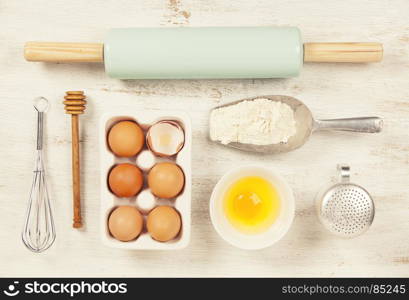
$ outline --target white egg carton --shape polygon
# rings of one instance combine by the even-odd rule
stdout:
[[[144,110],[136,113],[126,112],[112,112],[105,114],[100,117],[100,127],[99,132],[100,142],[100,215],[101,237],[104,244],[111,247],[125,249],[156,250],[168,250],[181,249],[187,246],[190,240],[191,228],[191,184],[192,180],[191,171],[191,154],[192,132],[190,119],[184,112],[173,112],[157,110]],[[175,207],[180,214],[182,223],[181,231],[175,239],[167,242],[159,242],[151,238],[146,229],[146,220],[147,214],[146,205],[149,205],[150,191],[147,185],[147,175],[149,166],[141,166],[138,162],[139,155],[142,155],[149,159],[149,155],[146,151],[150,152],[145,145],[143,149],[136,157],[128,158],[118,157],[113,154],[109,148],[107,142],[107,135],[111,127],[118,122],[125,120],[132,120],[138,123],[144,131],[146,138],[146,133],[150,126],[161,120],[172,120],[178,122],[184,131],[185,137],[184,146],[177,155],[169,158],[158,157],[154,156],[154,163],[165,161],[176,162],[182,169],[185,176],[185,184],[182,193],[174,199],[160,199],[154,197],[155,206],[162,205],[169,205]],[[108,218],[113,209],[121,205],[131,205],[136,207],[143,214],[144,220],[144,226],[141,235],[135,240],[127,242],[122,242],[112,237],[108,229]],[[119,163],[132,163],[138,166],[144,172],[144,183],[143,188],[140,193],[134,197],[128,198],[121,198],[114,195],[110,190],[108,186],[108,174],[112,167]],[[139,200],[140,206],[137,205]]]

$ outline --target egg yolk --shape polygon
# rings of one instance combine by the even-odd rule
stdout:
[[[255,176],[250,176],[239,179],[229,187],[224,196],[224,211],[228,220],[235,228],[244,233],[251,234],[257,234],[265,231],[274,223],[278,216],[280,211],[280,201],[278,192],[272,184],[263,178]]]

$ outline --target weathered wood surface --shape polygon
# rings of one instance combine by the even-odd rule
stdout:
[[[0,6],[0,80],[1,88],[0,133],[1,139],[0,158],[0,193],[2,204],[0,223],[0,276],[354,276],[409,276],[409,141],[408,137],[409,95],[409,2],[405,0],[386,1],[330,0],[326,1],[279,0],[275,1],[214,0],[66,1],[1,1]],[[113,27],[152,26],[236,26],[295,25],[301,28],[306,42],[344,41],[371,41],[384,43],[385,53],[384,62],[377,64],[358,65],[312,64],[306,65],[300,77],[286,80],[183,80],[123,81],[107,78],[101,65],[93,64],[52,64],[30,63],[23,60],[23,44],[30,40],[89,42],[102,42],[107,29]],[[193,162],[192,237],[190,246],[184,250],[172,252],[125,251],[108,248],[101,244],[99,236],[99,180],[97,127],[99,115],[114,108],[127,110],[162,109],[184,110],[191,114],[194,130]],[[208,112],[214,106],[234,100],[264,94],[282,94],[294,96],[304,101],[319,118],[377,115],[385,118],[384,132],[376,135],[340,134],[316,134],[303,148],[292,153],[275,156],[262,156],[234,151],[211,144],[206,140]],[[213,187],[222,175],[236,164],[259,163],[276,169],[289,181],[296,195],[296,217],[289,233],[273,247],[259,251],[246,251],[235,249],[221,240],[211,225],[208,212],[208,200]],[[364,235],[353,240],[344,240],[328,235],[318,223],[313,206],[314,197],[321,187],[335,177],[335,165],[341,162],[349,163],[352,168],[352,180],[370,191],[376,201],[376,216],[372,228]],[[44,254],[33,254],[24,248],[20,236],[32,175],[36,118],[31,100],[39,94],[51,100],[51,108],[46,118],[46,148],[49,186],[55,209],[57,236],[56,244]],[[85,90],[89,100],[86,113],[81,118],[82,166],[81,170],[84,230],[72,229],[70,118],[64,113],[63,98],[65,90]]]

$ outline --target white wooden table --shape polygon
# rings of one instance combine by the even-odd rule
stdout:
[[[409,121],[409,2],[405,0],[343,0],[312,1],[294,0],[191,0],[88,1],[72,0],[14,1],[0,0],[0,83],[1,87],[0,132],[0,194],[2,205],[0,216],[0,276],[312,276],[409,276]],[[107,29],[114,27],[151,26],[222,26],[292,25],[300,27],[306,41],[378,41],[384,43],[385,57],[383,63],[363,65],[310,64],[305,67],[300,77],[286,80],[216,80],[120,81],[106,77],[102,66],[90,64],[82,65],[28,63],[23,59],[22,48],[26,40],[101,42]],[[127,110],[168,109],[187,111],[192,118],[194,130],[192,221],[193,229],[190,247],[177,252],[125,251],[108,248],[102,245],[99,238],[99,179],[97,126],[99,115],[114,108]],[[297,97],[310,106],[316,116],[326,118],[377,115],[385,118],[384,132],[376,135],[340,134],[317,134],[301,149],[291,153],[275,156],[262,156],[234,151],[211,144],[206,140],[208,112],[214,106],[234,100],[264,94],[283,94]],[[237,165],[247,163],[259,163],[276,169],[289,181],[296,195],[296,217],[289,233],[274,246],[260,251],[243,251],[228,245],[215,232],[209,219],[208,202],[213,186],[224,173]],[[367,234],[352,240],[342,240],[327,234],[319,224],[314,211],[313,200],[319,189],[335,177],[335,165],[342,161],[352,166],[352,180],[368,189],[376,201],[376,218]],[[33,254],[24,248],[20,236],[32,175],[35,126],[36,119],[31,100],[40,94],[53,102],[46,121],[46,147],[49,186],[54,205],[58,235],[55,245],[43,254]],[[71,195],[70,122],[61,103],[64,91],[82,89],[90,97],[86,112],[82,118],[82,177],[85,227],[82,231],[71,229]]]

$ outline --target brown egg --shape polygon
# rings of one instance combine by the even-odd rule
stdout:
[[[144,135],[143,131],[140,126],[136,123],[132,121],[121,121],[114,125],[110,130],[108,136],[108,144],[113,153],[121,157],[130,157],[134,156],[141,151],[144,145]]]
[[[173,239],[177,236],[180,231],[181,227],[181,219],[179,213],[173,207],[167,206],[158,206],[152,210],[149,214],[147,218],[147,229],[152,238],[156,240],[161,242],[165,242]]]
[[[108,179],[108,183],[110,188],[113,193],[119,197],[131,197],[136,195],[141,189],[143,185],[143,175],[140,169],[136,166],[129,163],[117,164],[110,172]]]
[[[180,193],[183,188],[184,184],[184,174],[181,168],[177,165],[173,163],[167,162],[157,163],[149,172],[148,177],[148,184],[153,194],[158,197],[167,199],[175,197]]]
[[[108,222],[108,228],[113,237],[118,240],[126,242],[133,240],[139,236],[142,230],[143,226],[143,218],[141,214],[135,207],[131,206],[119,206],[110,214]]]

